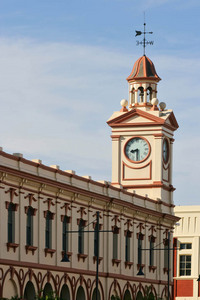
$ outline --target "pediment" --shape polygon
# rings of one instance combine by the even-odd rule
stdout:
[[[178,125],[177,121],[173,112],[171,112],[167,119],[166,118],[165,124],[167,124],[173,127],[175,131],[177,128],[178,130],[179,125]]]
[[[150,125],[157,126],[161,125],[165,126],[174,131],[175,130],[179,127],[175,117],[172,111],[165,112],[160,116],[159,117],[150,112],[143,111],[139,109],[135,109],[133,110],[132,110],[112,118],[107,122],[110,127],[120,127],[141,126],[152,126]]]
[[[163,124],[164,122],[165,121],[161,118],[147,112],[145,112],[139,109],[135,109],[130,111],[129,111],[126,113],[116,117],[116,118],[111,119],[107,122],[109,126],[118,126],[127,124],[128,125],[142,124],[146,123],[153,124]]]

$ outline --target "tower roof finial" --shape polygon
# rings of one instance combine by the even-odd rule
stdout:
[[[154,42],[152,41],[147,41],[146,38],[146,34],[153,34],[153,32],[147,32],[146,29],[145,16],[145,12],[144,15],[144,29],[143,33],[142,31],[135,30],[136,32],[135,36],[138,36],[144,34],[144,37],[142,41],[141,42],[137,41],[137,45],[141,45],[139,44],[143,45],[143,49],[144,53],[143,55],[145,55],[145,49],[148,44],[153,45]]]

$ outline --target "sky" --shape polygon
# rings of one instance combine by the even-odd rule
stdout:
[[[200,63],[200,0],[194,0],[87,0],[0,0],[0,99],[1,103],[0,132],[0,145],[6,153],[23,153],[24,159],[41,159],[45,165],[59,165],[61,170],[75,170],[77,175],[90,175],[95,180],[104,180],[111,181],[111,132],[106,122],[114,111],[120,110],[120,100],[128,97],[128,84],[126,79],[131,72],[134,63],[143,53],[142,46],[136,46],[136,41],[142,38],[135,36],[135,30],[143,30],[144,16],[145,13],[146,30],[154,33],[147,38],[154,41],[154,45],[146,47],[146,54],[154,63],[157,73],[163,79],[158,85],[158,101],[167,103],[167,108],[172,109],[180,126],[175,133],[173,171],[174,199],[175,205],[200,205],[199,193],[200,141],[199,131],[200,127],[199,77]]]

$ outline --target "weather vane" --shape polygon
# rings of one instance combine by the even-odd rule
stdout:
[[[145,28],[146,24],[144,20],[144,29],[143,33],[142,31],[139,31],[135,30],[136,32],[135,36],[138,36],[144,34],[144,37],[142,41],[141,42],[137,41],[137,46],[141,44],[142,46],[143,44],[144,54],[145,56],[145,49],[148,44],[153,45],[154,42],[152,41],[147,41],[145,35],[148,34],[153,34],[153,32],[147,32]]]

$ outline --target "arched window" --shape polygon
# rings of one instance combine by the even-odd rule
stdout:
[[[135,90],[133,87],[131,91],[130,94],[131,92],[130,98],[131,96],[131,104],[134,104],[135,102]]]
[[[49,211],[47,211],[46,217],[46,221],[45,236],[45,248],[50,249],[51,249],[52,245],[52,213]]]
[[[84,231],[85,221],[82,219],[81,218],[79,222],[78,235],[78,253],[80,254],[84,254]]]
[[[143,300],[144,298],[141,292],[142,291],[138,291],[136,298],[136,300]]]
[[[124,295],[124,296],[123,300],[131,300],[132,299],[131,296],[130,291],[127,289]]]
[[[130,262],[130,246],[131,234],[129,230],[127,230],[125,237],[125,260],[126,262]]]
[[[77,291],[76,300],[85,300],[86,299],[84,290],[82,286],[79,286],[78,290]]]
[[[150,238],[150,242],[149,249],[150,249],[149,252],[149,266],[154,266],[154,245],[155,239],[152,235]]]
[[[63,222],[63,234],[62,243],[62,247],[64,252],[68,252],[68,238],[69,222],[69,218],[66,216],[64,216],[63,220],[62,224]]]
[[[32,300],[36,299],[36,295],[34,286],[32,282],[30,281],[28,281],[25,288],[24,295],[24,299],[28,300]]]
[[[8,225],[7,223],[8,227],[8,243],[14,243],[15,241],[15,205],[13,203],[9,203],[8,210]]]
[[[97,294],[97,298],[96,295],[96,288],[95,288],[92,295],[92,300],[101,300],[99,289],[98,288]]]
[[[151,102],[153,93],[152,90],[151,86],[150,88],[149,86],[147,89],[147,102]]]
[[[141,233],[139,233],[138,238],[138,264],[141,265],[142,263],[142,246],[143,234]]]
[[[143,87],[139,87],[138,90],[138,98],[139,96],[138,102],[143,103],[144,99],[144,88]]]
[[[60,300],[70,300],[70,294],[68,286],[67,286],[65,283],[62,287],[60,295]]]
[[[30,206],[28,207],[27,216],[26,233],[26,245],[32,246],[33,244],[33,217],[34,211],[32,207]]]
[[[54,294],[53,291],[52,287],[50,283],[46,283],[43,291],[43,297],[48,297],[45,299],[51,298],[49,299],[53,299]]]

